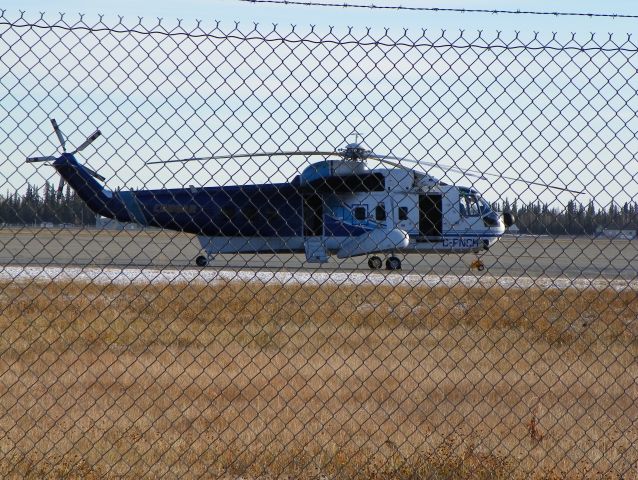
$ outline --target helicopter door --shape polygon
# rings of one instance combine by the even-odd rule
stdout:
[[[432,237],[442,237],[442,222],[443,218],[442,207],[442,195],[440,194],[419,195],[419,225],[420,235],[429,239]]]
[[[323,200],[321,196],[317,195],[309,195],[304,197],[303,213],[304,219],[304,231],[303,233],[305,237],[312,236],[319,236],[323,235]]]

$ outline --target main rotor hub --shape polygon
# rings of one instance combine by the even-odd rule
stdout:
[[[370,151],[365,148],[363,144],[357,143],[352,143],[345,146],[345,148],[338,150],[341,154],[344,159],[354,161],[363,161],[367,159]]]

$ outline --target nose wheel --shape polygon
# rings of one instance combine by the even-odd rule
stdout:
[[[203,253],[195,258],[195,263],[198,267],[203,268],[209,265],[215,257],[215,255],[219,253],[219,249],[215,245],[214,238],[205,236],[199,236],[198,239],[201,246],[200,252]]]

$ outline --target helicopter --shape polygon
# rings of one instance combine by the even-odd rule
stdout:
[[[83,151],[101,135],[100,129],[93,133],[75,150],[67,152],[65,139],[56,120],[50,119],[63,151],[60,156],[28,157],[26,163],[45,163],[54,167],[61,177],[59,192],[66,182],[95,214],[119,221],[195,234],[203,252],[194,259],[197,267],[205,267],[219,253],[304,253],[307,263],[325,263],[332,254],[340,259],[368,255],[368,266],[374,270],[382,268],[384,255],[386,270],[400,270],[402,265],[398,254],[417,253],[423,254],[478,253],[489,249],[515,221],[513,214],[496,212],[475,188],[447,184],[427,173],[406,167],[402,162],[411,162],[418,166],[437,167],[484,179],[486,174],[433,163],[374,153],[361,143],[351,143],[337,150],[281,151],[212,156],[149,162],[154,164],[264,157],[321,156],[322,160],[311,164],[289,182],[171,189],[110,190],[103,186],[104,176],[78,162],[75,155]],[[381,168],[369,168],[366,160],[373,160],[385,166]],[[572,191],[566,188],[537,182],[526,183]],[[484,265],[477,256],[473,266],[483,271]]]

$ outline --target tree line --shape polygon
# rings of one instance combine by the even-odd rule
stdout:
[[[25,192],[21,194],[17,191],[0,195],[0,224],[21,225],[39,225],[43,223],[83,225],[95,225],[96,216],[68,185],[61,190],[51,182],[46,182],[44,186],[39,187],[35,185],[28,184]]]
[[[596,206],[591,199],[586,205],[570,199],[566,206],[552,206],[539,201],[527,204],[507,199],[492,206],[497,210],[514,213],[516,220],[516,225],[521,233],[559,235],[594,235],[604,229],[613,229],[638,230],[638,202],[629,202],[619,205],[613,203],[606,207]],[[43,223],[86,225],[95,225],[95,215],[68,185],[61,191],[52,182],[46,182],[44,186],[28,185],[26,191],[21,194],[17,191],[0,195],[0,224],[39,225]]]
[[[605,229],[638,230],[638,202],[626,202],[622,205],[612,203],[606,207],[596,206],[593,200],[585,204],[572,200],[562,207],[548,205],[539,201],[527,204],[505,199],[503,203],[495,205],[496,211],[512,212],[516,218],[516,225],[521,233],[557,235],[594,235]]]

